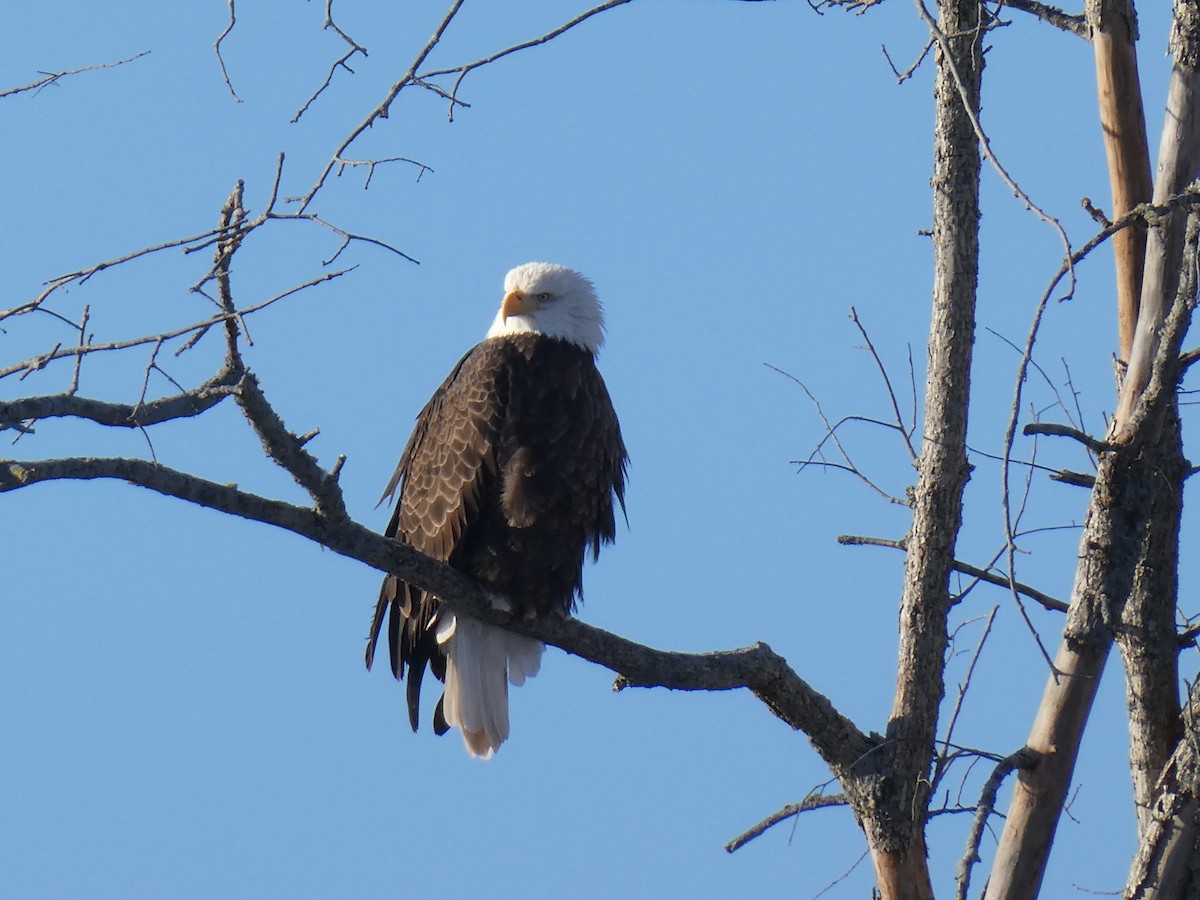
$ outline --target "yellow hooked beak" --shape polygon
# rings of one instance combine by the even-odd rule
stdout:
[[[511,316],[529,314],[540,308],[540,304],[520,290],[515,290],[508,293],[502,302],[501,311],[502,319],[506,320]]]

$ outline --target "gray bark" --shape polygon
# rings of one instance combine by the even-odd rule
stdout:
[[[868,836],[880,888],[885,898],[933,897],[925,857],[924,823],[938,710],[944,691],[944,657],[947,641],[947,616],[952,603],[948,585],[962,516],[962,495],[969,473],[966,451],[967,414],[974,333],[978,259],[980,149],[976,130],[983,63],[978,0],[943,0],[939,5],[933,188],[934,281],[923,434],[900,614],[900,636],[896,693],[887,731],[889,759],[885,774],[872,787],[878,792],[866,798],[848,789]]]

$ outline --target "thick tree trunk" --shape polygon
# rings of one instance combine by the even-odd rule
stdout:
[[[1200,685],[1192,689],[1186,718],[1189,724],[1184,740],[1180,741],[1161,775],[1154,804],[1148,816],[1139,851],[1133,862],[1124,895],[1131,900],[1192,900],[1200,894],[1195,877],[1200,861],[1197,849],[1198,826],[1200,818],[1200,733],[1196,730],[1200,711]]]
[[[1148,519],[1130,595],[1122,614],[1116,637],[1125,668],[1129,716],[1130,762],[1140,835],[1145,835],[1156,788],[1164,768],[1180,739],[1180,717],[1178,656],[1179,650],[1175,619],[1178,590],[1179,536],[1182,515],[1183,483],[1189,466],[1183,456],[1178,417],[1172,404],[1157,440],[1147,445],[1139,463],[1146,492],[1146,512]]]
[[[1125,666],[1130,718],[1130,758],[1140,835],[1148,824],[1154,789],[1180,735],[1177,651],[1174,620],[1178,585],[1178,547],[1183,485],[1186,470],[1176,410],[1168,411],[1153,442],[1145,446],[1147,490],[1151,492],[1148,526],[1131,596],[1123,612],[1117,638]],[[1131,417],[1148,382],[1169,310],[1193,291],[1190,268],[1184,275],[1186,212],[1181,210],[1156,223],[1150,235],[1142,292],[1145,297],[1129,359],[1131,365],[1111,433],[1128,437]],[[1194,0],[1181,0],[1175,4],[1176,17],[1171,42],[1175,58],[1161,143],[1154,200],[1162,203],[1194,181],[1200,166],[1200,5]],[[1177,298],[1182,280],[1184,296]]]
[[[1082,732],[1113,637],[1119,632],[1126,657],[1131,713],[1132,762],[1139,805],[1145,809],[1177,729],[1172,622],[1179,511],[1183,473],[1174,396],[1178,376],[1177,351],[1191,311],[1191,283],[1176,302],[1184,244],[1184,215],[1180,213],[1157,222],[1150,232],[1137,321],[1128,372],[1110,434],[1117,444],[1101,460],[1085,525],[1070,612],[1064,638],[1027,746],[1037,754],[1037,763],[1019,776],[985,898],[994,900],[1036,897],[1077,755]],[[1173,39],[1176,61],[1154,192],[1156,203],[1177,192],[1194,177],[1200,154],[1200,123],[1196,114],[1197,0],[1176,0],[1177,27]]]
[[[966,451],[967,416],[974,332],[978,258],[980,152],[976,130],[983,63],[979,0],[940,0],[938,26],[944,38],[937,52],[933,229],[934,279],[923,434],[901,607],[896,694],[887,732],[888,766],[862,816],[884,900],[926,900],[933,896],[925,856],[924,826],[938,709],[944,692],[944,658],[947,642],[947,618],[951,603],[949,581],[962,514],[962,495],[969,473]]]
[[[1128,593],[1135,551],[1124,532],[1124,519],[1114,523],[1113,486],[1119,475],[1114,458],[1102,461],[1086,520],[1072,605],[1072,615],[1026,746],[1035,754],[1036,764],[1019,772],[984,898],[990,900],[1031,900],[1037,896],[1060,814],[1068,790],[1082,736],[1111,645],[1111,632],[1104,626],[1106,610]],[[1123,578],[1117,568],[1126,570]]]

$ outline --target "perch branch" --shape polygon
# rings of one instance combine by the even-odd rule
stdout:
[[[792,670],[783,658],[762,643],[740,649],[707,653],[681,653],[650,648],[571,618],[544,617],[532,620],[504,613],[496,597],[467,575],[346,518],[335,519],[316,510],[256,495],[144,460],[112,458],[69,458],[37,461],[0,460],[0,493],[55,480],[117,479],[205,507],[288,530],[381,571],[395,574],[413,585],[434,594],[457,611],[543,641],[618,673],[618,687],[629,686],[711,691],[747,688],[762,700],[774,714],[793,727],[804,731],[836,774],[853,777],[854,768],[878,746]]]

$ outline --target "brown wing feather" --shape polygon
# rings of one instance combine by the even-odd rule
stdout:
[[[484,342],[463,357],[418,416],[416,425],[383,497],[387,499],[399,488],[399,500],[385,533],[438,560],[454,563],[453,553],[470,517],[477,515],[479,500],[494,476],[493,449],[503,410],[503,358],[492,344]],[[367,668],[371,665],[386,615],[388,622],[389,657],[393,673],[399,680],[408,669],[408,703],[411,726],[417,728],[420,686],[426,665],[431,663],[436,678],[444,678],[444,660],[438,652],[435,634],[436,599],[392,576],[385,577],[374,614],[366,652]]]
[[[568,613],[582,593],[582,565],[588,548],[595,554],[615,536],[614,498],[622,510],[627,456],[609,394],[588,350],[531,333],[484,341],[465,356],[422,411],[385,496],[399,488],[399,500],[386,534],[467,572],[512,600],[516,611],[531,614],[552,611]],[[382,587],[366,649],[369,668],[386,614],[392,670],[399,679],[408,671],[408,706],[412,728],[417,729],[420,685],[427,663],[439,679],[445,679],[445,661],[435,640],[437,599],[388,575]]]

